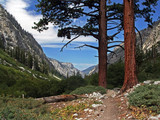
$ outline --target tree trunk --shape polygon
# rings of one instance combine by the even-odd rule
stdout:
[[[106,84],[107,70],[107,36],[106,38],[107,34],[107,30],[106,15],[106,0],[100,0],[100,5],[99,20],[99,38],[100,36],[99,43],[99,52],[98,50],[99,56],[99,86],[101,86],[105,88],[106,88]]]
[[[136,74],[136,61],[135,57],[136,53],[136,36],[135,32],[134,17],[134,0],[124,0],[124,32],[125,54],[125,79],[123,85],[122,89],[121,87],[121,92],[123,92],[130,88],[131,88],[138,83],[137,77]]]

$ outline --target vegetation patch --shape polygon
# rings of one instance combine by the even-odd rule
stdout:
[[[160,114],[160,85],[145,85],[141,86],[135,89],[135,91],[129,95],[129,102],[131,106],[130,107],[134,112],[134,117],[138,119],[141,119],[147,115],[145,114],[149,115],[153,115]]]
[[[87,86],[78,88],[70,93],[71,94],[79,94],[77,95],[83,94],[87,94],[95,92],[100,92],[98,93],[105,94],[106,93],[106,89],[102,87],[98,86],[92,86],[91,85]]]
[[[52,117],[50,113],[52,113],[48,110],[47,106],[42,104],[42,101],[38,101],[30,98],[28,99],[16,98],[4,97],[0,97],[0,119],[3,120],[48,120],[52,118],[50,117]]]

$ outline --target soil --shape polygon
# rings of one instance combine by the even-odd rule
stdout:
[[[103,104],[107,107],[104,110],[103,114],[99,117],[98,116],[97,120],[123,120],[121,119],[129,120],[133,120],[133,118],[131,114],[131,112],[128,108],[128,104],[127,106],[128,101],[126,97],[124,97],[124,94],[114,96],[115,92],[116,91],[110,90],[108,90],[107,93],[106,97],[107,96],[108,98],[103,100]]]
[[[118,110],[118,104],[116,102],[115,98],[109,98],[104,101],[104,105],[106,105],[106,110],[105,108],[104,112],[100,118],[97,119],[100,120],[118,120],[119,111]]]

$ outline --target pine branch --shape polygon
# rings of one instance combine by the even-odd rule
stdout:
[[[73,41],[79,37],[81,36],[79,35],[75,37],[69,41],[62,47],[60,51],[62,52],[64,48],[64,47],[68,47],[66,46],[71,43]]]
[[[115,45],[111,46],[106,47],[109,49],[115,47],[119,47],[123,49],[124,51],[124,47],[120,45]]]
[[[141,49],[142,51],[143,43],[142,44],[143,39],[142,36],[140,32],[136,26],[135,28],[137,31],[140,37],[141,43]]]
[[[98,50],[99,48],[91,45],[85,44],[83,45],[78,47],[74,47],[76,48],[74,49],[79,48],[79,49],[86,46],[87,47],[93,48]]]
[[[108,42],[108,44],[119,42],[124,43],[124,41],[111,41],[113,42]]]

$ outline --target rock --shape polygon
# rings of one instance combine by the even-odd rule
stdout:
[[[116,93],[113,93],[111,96],[112,98],[116,97]]]
[[[89,108],[89,112],[92,112],[94,110],[90,109]]]
[[[138,88],[137,87],[141,86],[141,84],[138,84],[134,87]]]
[[[27,70],[27,72],[31,74],[31,71]]]
[[[76,113],[72,115],[75,117],[77,117],[79,115]]]
[[[23,67],[18,67],[23,71],[25,71],[25,68]]]
[[[147,80],[147,81],[142,82],[145,84],[150,84],[151,82],[151,80]]]
[[[37,78],[34,73],[33,76],[35,78]]]
[[[89,108],[85,109],[84,108],[84,112],[90,111],[89,110]]]
[[[113,89],[115,92],[119,92],[120,90],[120,88],[115,88]]]
[[[160,81],[156,81],[152,84],[156,85],[160,84]]]
[[[160,119],[160,114],[156,116],[158,117],[156,118]]]
[[[130,94],[128,93],[126,93],[125,92],[124,97],[126,97]]]
[[[83,118],[75,118],[75,120],[83,120]]]
[[[103,105],[100,104],[92,104],[93,109],[94,108],[96,108]]]
[[[105,99],[106,96],[101,94],[102,93],[96,92],[98,93],[94,92],[91,94],[86,94],[86,97],[91,98],[96,98],[96,100],[103,99]]]
[[[129,102],[127,100],[126,105],[129,106]]]
[[[147,119],[150,120],[158,120],[158,118],[154,116],[151,116]]]

